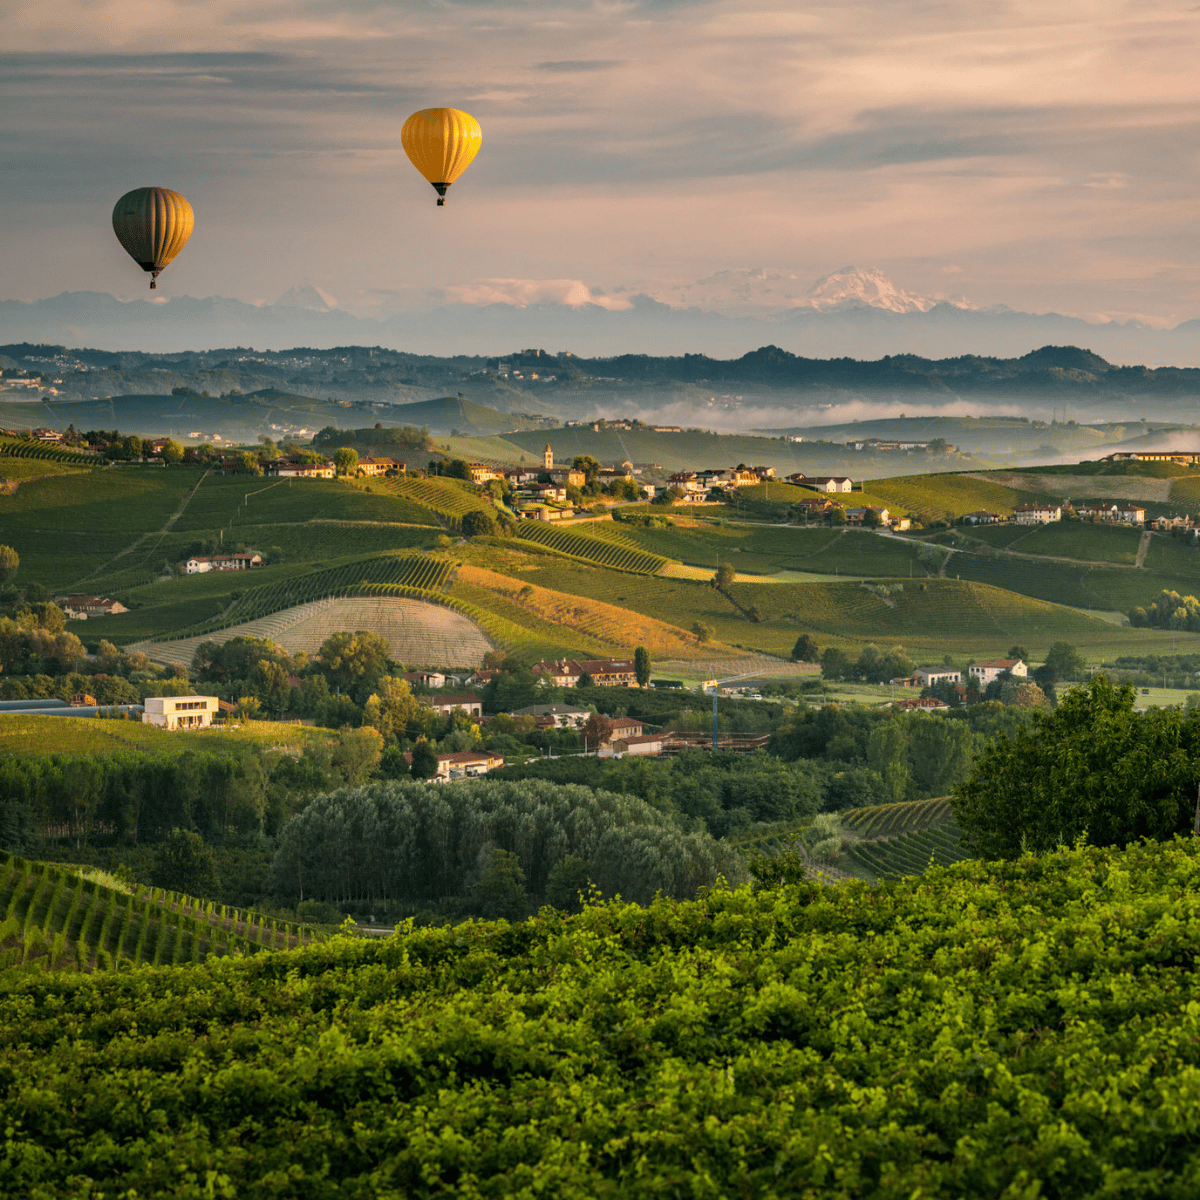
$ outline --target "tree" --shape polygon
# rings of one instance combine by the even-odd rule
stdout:
[[[485,869],[475,889],[475,897],[479,912],[485,917],[492,919],[518,920],[526,914],[528,902],[525,890],[525,876],[517,854],[495,847],[491,852]]]
[[[806,662],[817,662],[820,656],[820,651],[814,639],[809,634],[802,634],[798,638],[791,652],[791,661]]]
[[[572,462],[572,466],[575,470],[580,471],[585,475],[586,484],[590,485],[597,479],[601,469],[601,464],[591,455],[583,454],[575,457]]]
[[[822,654],[820,658],[822,677],[830,681],[839,681],[845,679],[851,670],[851,664],[848,654],[841,649],[829,647]]]
[[[438,759],[428,740],[422,737],[417,740],[413,748],[410,770],[413,779],[427,779],[436,776],[438,768]]]
[[[1145,836],[1160,840],[1191,830],[1200,768],[1200,713],[1155,708],[1135,713],[1133,687],[1115,686],[1102,675],[1069,692],[1052,712],[1035,711],[1028,724],[1018,724],[1011,737],[997,737],[976,760],[971,776],[956,790],[952,803],[957,818],[978,857],[1014,858],[1025,852],[1044,852],[1083,838],[1094,845],[1124,845]]]
[[[475,509],[464,514],[461,520],[461,527],[463,535],[467,537],[486,536],[494,535],[496,531],[496,524],[494,518],[486,511]]]
[[[390,742],[403,733],[409,723],[417,714],[420,705],[412,694],[408,680],[387,676],[382,679],[376,692],[369,697],[364,707],[364,723],[378,730],[385,742]]]
[[[213,898],[219,888],[219,879],[214,852],[198,834],[192,831],[175,828],[157,849],[152,870],[152,881],[155,886],[201,898]]]
[[[357,451],[351,447],[339,447],[334,452],[333,456],[336,470],[338,475],[352,475],[357,471],[359,459]]]
[[[319,653],[324,668],[332,683],[344,689],[373,689],[387,668],[391,651],[390,644],[373,631],[360,630],[353,633],[341,632],[332,635],[322,644]]]
[[[584,898],[588,891],[590,882],[587,862],[577,855],[566,855],[552,868],[547,879],[545,896],[547,904],[562,911],[576,913],[582,910]]]
[[[613,731],[613,724],[605,715],[598,713],[592,713],[585,722],[581,731],[588,746],[598,749],[610,742]]]
[[[1064,641],[1053,643],[1046,655],[1044,665],[1050,668],[1056,680],[1079,680],[1086,672],[1086,663],[1083,657],[1073,645]]]
[[[692,632],[700,643],[706,643],[712,639],[714,631],[712,627],[708,624],[702,621],[697,621],[693,623]]]
[[[244,473],[254,475],[260,475],[262,472],[261,466],[256,455],[248,451],[240,453],[240,468]]]
[[[343,776],[347,784],[353,786],[365,782],[380,764],[384,742],[379,732],[370,726],[365,725],[359,728],[344,727],[339,731],[338,738],[331,751],[331,763]]]
[[[863,526],[869,528],[878,528],[882,523],[882,518],[878,511],[872,508],[868,507],[863,514]]]
[[[724,589],[734,582],[736,574],[732,565],[727,562],[719,565],[711,580],[712,586],[720,589]]]
[[[1028,648],[1019,644],[1017,644],[1009,648],[1007,656],[1010,659],[1019,659],[1027,662],[1029,658],[1029,653]]]
[[[20,564],[19,554],[11,546],[0,544],[0,583],[5,582],[15,574]]]
[[[161,451],[161,456],[166,463],[171,464],[177,464],[182,462],[184,457],[184,447],[178,442],[172,439],[167,440]]]
[[[644,646],[640,646],[635,649],[634,662],[635,677],[640,687],[645,687],[649,684],[651,673],[651,661],[649,653]]]

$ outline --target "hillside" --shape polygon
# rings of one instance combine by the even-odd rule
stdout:
[[[414,929],[379,944],[342,938],[296,951],[187,967],[0,981],[0,1097],[13,1195],[199,1194],[206,1178],[230,1195],[518,1195],[612,1197],[661,1195],[664,1180],[684,1195],[871,1197],[1045,1195],[1077,1200],[1107,1191],[1182,1198],[1199,1166],[1186,1088],[1194,1063],[1199,986],[1193,969],[1197,843],[1180,841],[1113,852],[1085,848],[1012,863],[966,863],[886,887],[789,885],[773,891],[713,889],[695,902],[590,903],[580,916]]]
[[[0,981],[11,968],[86,971],[133,965],[178,965],[203,962],[210,956],[246,955],[268,949],[284,949],[300,945],[308,937],[296,926],[158,889],[115,890],[70,868],[29,861],[0,852]]]

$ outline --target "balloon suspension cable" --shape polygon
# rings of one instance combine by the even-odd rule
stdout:
[[[434,182],[432,185],[438,193],[437,206],[444,206],[446,193],[450,184],[443,182]]]

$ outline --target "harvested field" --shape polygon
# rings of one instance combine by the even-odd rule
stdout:
[[[442,606],[409,599],[388,597],[368,597],[321,600],[292,608],[208,635],[163,642],[140,642],[135,647],[157,662],[189,665],[198,646],[205,639],[222,643],[236,636],[251,636],[271,639],[287,652],[316,653],[323,641],[336,632],[371,630],[390,642],[393,658],[410,666],[480,666],[484,653],[494,647],[480,628],[465,616]]]
[[[821,668],[815,663],[794,662],[771,656],[748,654],[741,657],[716,657],[714,652],[714,656],[706,659],[653,661],[653,677],[670,678],[674,676],[694,677],[699,669],[708,672],[707,678],[725,679],[735,676],[746,676],[745,683],[749,683],[758,678],[792,678],[819,674]]]

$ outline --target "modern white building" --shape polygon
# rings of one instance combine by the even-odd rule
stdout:
[[[142,722],[171,730],[206,727],[211,726],[213,716],[218,710],[218,697],[202,695],[168,697],[145,697]]]

